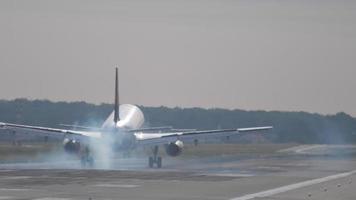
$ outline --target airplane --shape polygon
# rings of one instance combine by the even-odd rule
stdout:
[[[49,133],[58,133],[63,135],[63,147],[65,152],[76,155],[80,158],[82,166],[94,166],[93,152],[101,145],[113,151],[118,152],[128,151],[140,147],[149,147],[151,152],[148,158],[148,166],[151,168],[155,167],[162,168],[162,157],[158,155],[159,148],[163,147],[167,155],[174,157],[179,156],[183,151],[185,142],[194,140],[194,144],[199,139],[212,136],[227,137],[236,134],[241,134],[272,129],[272,126],[227,129],[207,130],[184,129],[178,130],[171,127],[160,127],[142,128],[144,121],[144,115],[140,108],[135,105],[129,104],[120,104],[119,99],[118,67],[115,68],[115,95],[114,108],[112,112],[104,122],[101,127],[90,127],[70,125],[63,125],[70,129],[63,129],[26,125],[0,122],[0,128],[13,129],[34,130]],[[163,133],[161,130],[165,130]]]

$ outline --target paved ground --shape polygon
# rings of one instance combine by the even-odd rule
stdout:
[[[218,156],[207,158],[193,158],[180,160],[165,159],[165,169],[149,169],[145,167],[146,159],[131,159],[115,160],[115,170],[79,170],[77,164],[73,162],[61,163],[34,163],[0,164],[0,199],[32,199],[41,200],[52,199],[56,200],[73,199],[146,199],[150,200],[171,199],[231,199],[238,200],[259,199],[290,200],[313,199],[333,200],[338,199],[356,199],[356,159],[349,154],[345,155],[310,154],[309,150],[315,152],[324,152],[320,148],[328,149],[328,153],[333,150],[327,146],[311,148],[304,146],[300,148],[291,149],[272,155],[258,157]]]

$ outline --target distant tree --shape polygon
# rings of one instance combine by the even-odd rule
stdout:
[[[356,119],[345,113],[338,113],[335,115],[326,115],[314,114],[303,112],[286,112],[246,111],[237,109],[233,110],[219,109],[186,108],[148,107],[140,106],[145,115],[146,122],[145,126],[172,126],[176,128],[199,129],[211,129],[273,125],[274,129],[270,134],[265,134],[269,140],[275,142],[321,143],[356,143]],[[46,100],[38,100],[16,99],[11,101],[5,100],[0,100],[0,121],[25,124],[55,127],[60,127],[59,124],[77,124],[89,126],[100,126],[113,109],[113,105],[109,104],[94,105],[83,102],[53,102]]]

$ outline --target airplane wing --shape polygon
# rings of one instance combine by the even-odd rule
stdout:
[[[24,125],[18,124],[6,123],[0,122],[0,128],[18,128],[22,129],[35,130],[47,132],[52,132],[64,134],[68,134],[80,136],[91,137],[95,138],[99,138],[101,137],[101,133],[99,132],[78,131],[73,130],[59,129],[46,127],[34,126]]]
[[[135,133],[135,135],[139,143],[139,144],[148,145],[152,145],[167,144],[167,142],[171,142],[175,140],[184,140],[195,139],[204,138],[210,136],[227,136],[236,134],[240,134],[254,132],[269,130],[273,128],[272,126],[268,126],[264,127],[253,127],[249,128],[229,129],[208,130],[196,131],[181,132],[167,133],[158,133],[154,134],[150,133]]]
[[[94,131],[92,130],[98,131],[102,129],[98,127],[86,126],[79,125],[63,124],[59,124],[59,125],[64,127],[67,128],[72,129],[70,130],[76,129],[85,130],[89,130]]]

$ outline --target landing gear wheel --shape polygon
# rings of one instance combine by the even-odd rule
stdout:
[[[148,160],[148,164],[150,168],[153,168],[156,163],[156,165],[157,168],[161,168],[162,166],[162,157],[157,156],[158,154],[158,146],[155,146],[152,148],[153,156],[150,156]]]
[[[154,162],[154,161],[153,157],[149,157],[149,167],[152,168],[153,168]]]
[[[156,161],[157,167],[157,168],[161,168],[162,166],[162,158],[161,157],[157,157],[157,163]]]
[[[94,159],[90,153],[89,149],[87,146],[81,153],[80,157],[81,161],[81,166],[84,168],[89,167],[93,167],[94,165]]]
[[[89,167],[93,167],[94,165],[94,160],[92,156],[82,156],[81,159],[81,166],[84,168]]]
[[[94,158],[92,156],[88,156],[87,162],[89,167],[93,167],[94,165]]]
[[[81,158],[81,167],[85,168],[86,166],[86,160],[84,156],[82,157]]]

